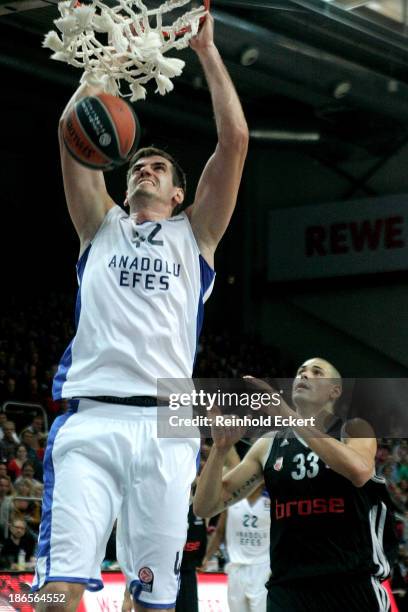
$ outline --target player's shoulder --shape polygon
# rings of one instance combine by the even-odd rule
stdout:
[[[165,219],[166,222],[170,224],[182,224],[183,222],[189,224],[189,218],[185,212],[184,211],[174,216]]]
[[[276,432],[269,432],[263,436],[256,441],[252,446],[248,454],[252,459],[257,461],[264,468],[265,465],[270,453],[276,434]]]
[[[113,203],[107,210],[104,218],[100,228],[101,230],[105,226],[109,225],[113,221],[121,219],[130,219],[129,213],[123,208],[117,204]]]

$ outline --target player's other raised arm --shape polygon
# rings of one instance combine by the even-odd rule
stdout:
[[[62,127],[65,118],[72,108],[76,101],[86,96],[95,95],[101,91],[82,84],[68,103],[60,119],[59,126],[59,138],[61,162],[66,200],[71,219],[79,237],[82,252],[98,230],[107,212],[114,204],[107,192],[103,172],[86,168],[72,157],[64,144],[62,134]]]
[[[228,225],[235,207],[244,164],[248,147],[248,128],[238,95],[213,40],[213,18],[209,14],[199,34],[191,40],[190,44],[198,56],[204,71],[211,95],[217,130],[218,142],[214,153],[207,163],[199,182],[190,216],[192,228],[201,251],[208,263],[212,266],[214,252]]]

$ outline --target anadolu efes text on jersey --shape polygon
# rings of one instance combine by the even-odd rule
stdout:
[[[55,399],[85,396],[109,395],[123,397],[137,395],[157,395],[157,378],[186,378],[191,376],[197,343],[203,320],[203,304],[212,292],[215,273],[200,254],[187,216],[183,213],[170,219],[137,225],[120,207],[114,206],[107,214],[103,223],[89,247],[82,254],[77,265],[79,287],[75,312],[76,334],[64,353],[54,380],[53,393]]]

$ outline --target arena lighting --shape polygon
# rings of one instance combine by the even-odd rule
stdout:
[[[320,132],[298,132],[282,130],[275,130],[259,129],[259,130],[250,130],[250,137],[255,140],[283,141],[288,142],[319,142],[321,138]]]
[[[258,48],[254,47],[247,47],[241,52],[240,61],[241,65],[246,66],[250,66],[254,64],[259,58],[260,53]]]
[[[346,10],[352,10],[356,8],[370,4],[370,0],[323,0],[327,3],[329,3],[336,7],[345,9]]]
[[[333,95],[336,99],[340,99],[344,97],[348,94],[349,94],[352,88],[351,82],[347,81],[342,81],[338,83],[334,87],[333,91]]]

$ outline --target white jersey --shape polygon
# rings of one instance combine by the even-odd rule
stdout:
[[[226,543],[229,560],[231,564],[269,564],[270,524],[270,499],[266,492],[258,498],[256,502],[252,505],[245,499],[229,507],[227,511],[226,528]]]
[[[89,246],[79,259],[77,266],[79,287],[75,311],[76,335],[64,353],[54,380],[53,393],[55,399],[88,396],[157,396],[157,378],[187,378],[191,376],[203,317],[203,305],[211,292],[215,274],[200,254],[188,218],[184,213],[166,220],[137,224],[120,207],[114,206],[107,214],[102,225]]]

